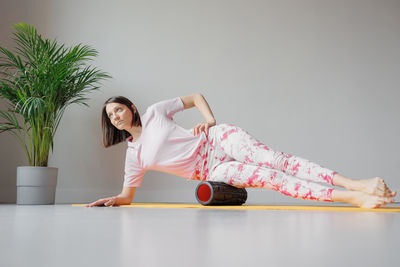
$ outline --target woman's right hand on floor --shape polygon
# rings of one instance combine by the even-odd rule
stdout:
[[[85,207],[102,206],[118,206],[116,202],[117,202],[117,197],[108,197],[110,198],[106,198],[100,199],[96,201],[89,204],[85,205]]]

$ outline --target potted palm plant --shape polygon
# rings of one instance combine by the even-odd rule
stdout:
[[[14,53],[0,46],[0,97],[7,100],[8,108],[0,112],[0,117],[3,121],[0,125],[0,132],[9,132],[14,135],[23,147],[30,166],[17,166],[17,204],[54,204],[58,169],[53,167],[48,167],[49,149],[53,150],[53,139],[62,116],[67,106],[74,103],[88,106],[85,95],[91,91],[99,89],[101,80],[112,77],[106,73],[84,64],[98,55],[97,51],[89,46],[80,44],[68,48],[54,40],[43,39],[33,26],[24,23],[14,24],[14,40],[16,44],[16,49]]]

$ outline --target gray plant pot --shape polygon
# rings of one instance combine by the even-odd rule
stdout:
[[[20,166],[17,169],[17,205],[38,205],[55,204],[55,197],[57,181],[58,168],[48,167]]]

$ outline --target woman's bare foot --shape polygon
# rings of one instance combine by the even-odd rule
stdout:
[[[383,197],[394,197],[397,193],[396,191],[392,191],[388,188],[383,179],[379,177],[369,179],[357,180],[358,186],[358,191],[360,191],[373,195]]]
[[[389,203],[393,203],[394,201],[393,199],[386,197],[376,196],[367,194],[363,192],[354,192],[355,194],[353,199],[354,203],[351,203],[363,208],[376,208]]]
[[[384,197],[371,195],[363,192],[355,191],[349,191],[333,190],[332,195],[332,200],[335,201],[346,202],[360,207],[361,208],[366,208],[370,209],[373,208],[377,208],[381,206],[389,203],[393,203],[394,201],[392,198],[388,197]]]
[[[369,179],[358,180],[349,178],[342,175],[337,172],[333,177],[332,183],[336,186],[340,186],[345,188],[349,190],[359,191],[373,195],[378,196],[392,197],[396,196],[396,192],[389,189],[382,178],[378,177],[373,178]]]

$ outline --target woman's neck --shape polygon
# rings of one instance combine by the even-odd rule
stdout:
[[[140,126],[133,126],[129,129],[126,130],[131,134],[131,136],[134,138],[132,139],[136,139],[141,135],[142,129],[142,127]]]

